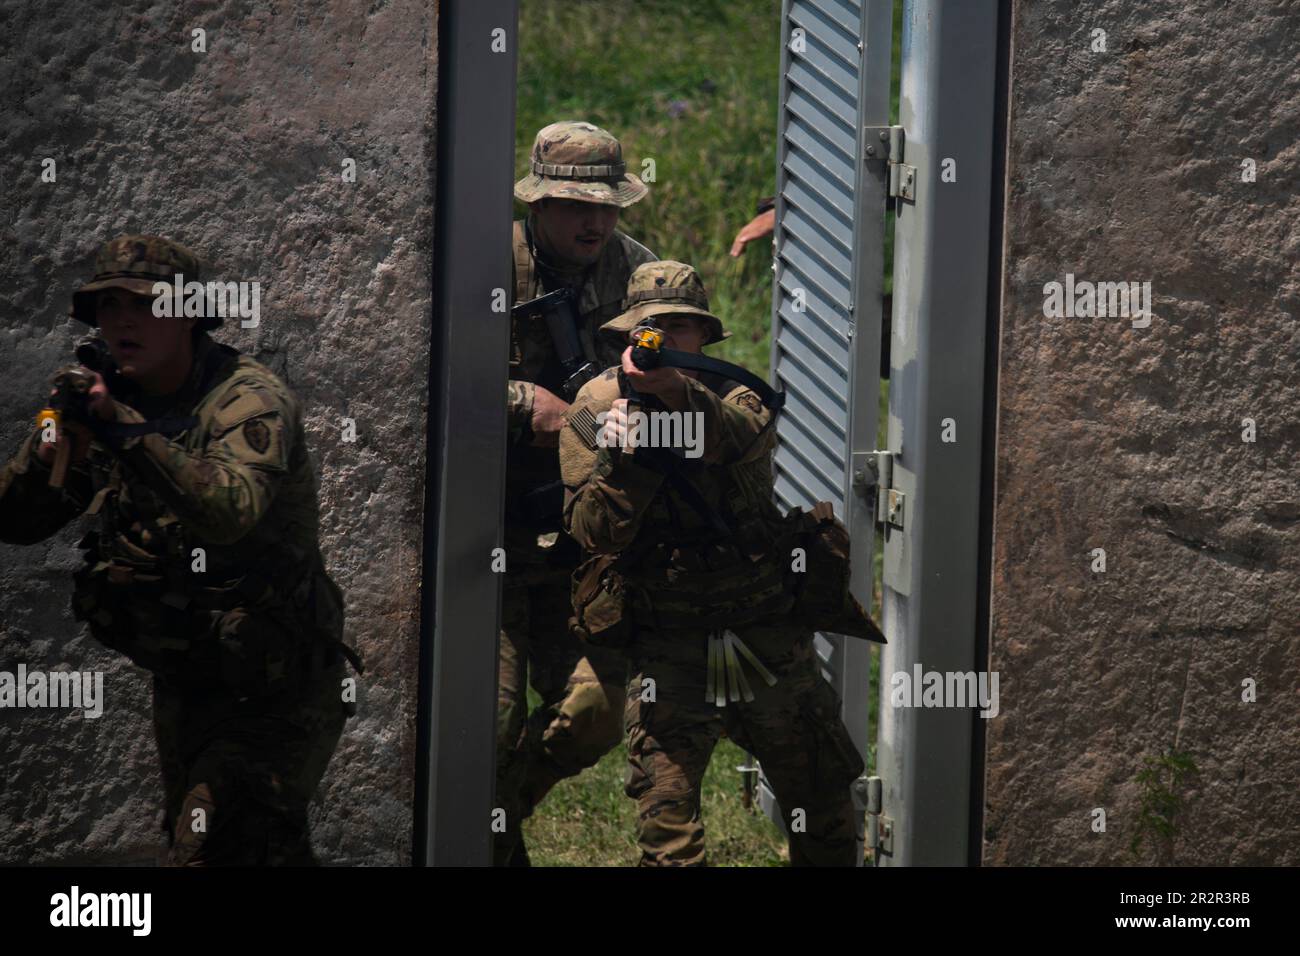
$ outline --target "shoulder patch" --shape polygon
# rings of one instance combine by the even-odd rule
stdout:
[[[259,454],[264,454],[270,446],[271,436],[269,429],[263,421],[255,418],[245,422],[243,428],[244,438],[252,449]]]
[[[232,430],[250,419],[278,410],[268,395],[259,388],[244,388],[236,391],[217,409],[213,417],[213,433],[218,437]]]
[[[764,407],[758,396],[753,391],[747,390],[738,395],[736,399],[736,403],[756,414],[761,413]]]

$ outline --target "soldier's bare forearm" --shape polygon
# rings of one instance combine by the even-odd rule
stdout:
[[[550,447],[558,447],[560,431],[564,426],[570,407],[568,402],[541,386],[533,386],[533,407],[531,420],[532,444],[537,446]]]
[[[507,398],[507,414],[508,442],[513,445],[532,442],[532,424],[535,389],[534,383],[511,379],[508,383]]]

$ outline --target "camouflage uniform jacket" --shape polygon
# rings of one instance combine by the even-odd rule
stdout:
[[[542,559],[536,541],[539,529],[526,527],[512,516],[512,504],[526,491],[560,478],[555,448],[532,447],[531,422],[536,385],[540,385],[557,394],[561,392],[561,370],[545,320],[538,319],[512,320],[508,396],[509,450],[507,468],[507,547],[512,562],[535,563]],[[638,265],[657,259],[647,248],[616,230],[595,264],[584,270],[562,273],[539,266],[529,241],[529,230],[525,221],[516,221],[513,234],[514,305],[566,285],[578,289],[581,323],[578,332],[585,356],[601,369],[618,363],[627,343],[623,338],[600,333],[598,327],[621,312],[629,278]]]
[[[650,614],[654,627],[667,628],[736,625],[788,609],[789,601],[782,589],[783,564],[772,550],[782,518],[773,501],[772,457],[776,439],[770,413],[753,391],[733,381],[707,374],[685,380],[687,411],[703,424],[702,455],[685,461],[682,473],[711,509],[731,526],[731,534],[722,534],[706,514],[701,514],[662,472],[638,463],[630,450],[599,446],[600,417],[620,396],[619,369],[610,369],[584,387],[575,400],[559,443],[565,493],[564,526],[584,551],[595,554],[620,554],[629,559],[622,571],[633,591],[633,615]]]
[[[230,666],[212,659],[196,663],[204,625],[236,631],[246,622],[238,609],[271,613],[282,627],[337,641],[342,637],[342,595],[325,572],[319,551],[317,485],[305,443],[301,405],[281,380],[267,368],[204,335],[199,337],[190,378],[176,394],[157,402],[143,397],[115,397],[116,421],[126,423],[158,418],[197,418],[198,424],[169,439],[157,433],[116,440],[116,450],[96,438],[86,460],[69,468],[64,490],[49,488],[50,469],[36,456],[39,428],[0,473],[0,541],[25,544],[41,541],[81,514],[98,516],[99,529],[83,538],[87,563],[79,575],[73,610],[90,621],[94,636],[161,674],[171,668]],[[262,657],[245,663],[257,670],[268,662]],[[268,649],[245,647],[247,655],[258,656]]]

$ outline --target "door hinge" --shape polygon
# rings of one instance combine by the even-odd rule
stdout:
[[[892,856],[894,847],[893,840],[893,820],[883,815],[883,785],[882,778],[878,776],[867,776],[855,781],[854,791],[855,801],[865,804],[866,822],[866,845],[872,850],[872,863],[878,863],[881,856]]]
[[[870,126],[863,129],[863,161],[884,161],[888,166],[888,195],[914,203],[917,180],[917,169],[902,162],[906,139],[903,126]]]
[[[871,452],[854,453],[852,457],[852,484],[855,492],[869,499],[873,493],[875,497],[875,520],[877,524],[900,529],[904,528],[905,510],[905,495],[892,487],[892,463],[896,452],[876,450]]]

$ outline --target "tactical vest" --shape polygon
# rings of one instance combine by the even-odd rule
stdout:
[[[616,364],[625,344],[601,338],[596,333],[601,324],[621,313],[628,279],[639,262],[624,262],[626,275],[610,275],[611,268],[620,262],[615,245],[626,241],[617,231],[603,255],[583,273],[584,282],[578,287],[582,321],[578,333],[584,355],[603,369]],[[560,288],[560,276],[549,278],[546,270],[539,267],[530,244],[526,220],[514,221],[512,234],[514,293],[514,305]],[[523,362],[526,353],[548,355],[550,359],[540,374],[530,379],[557,393],[562,382],[548,331],[541,322],[537,328],[512,330],[512,363]]]
[[[524,445],[507,449],[506,499],[506,544],[515,562],[528,561],[534,555],[537,534],[560,530],[559,503],[563,500],[556,449]],[[637,262],[628,262],[621,244],[631,241],[616,232],[600,259],[583,273],[584,281],[579,288],[581,315],[578,333],[585,357],[602,369],[618,364],[624,345],[596,335],[599,325],[621,312],[628,279]],[[511,321],[511,377],[531,381],[559,395],[564,376],[544,320]],[[529,242],[525,220],[513,222],[513,252],[514,304],[527,301],[559,287],[559,279],[548,279],[545,269],[539,267]],[[528,515],[536,509],[524,503],[524,496],[548,485],[554,488],[555,507],[548,522],[539,522]],[[567,548],[559,564],[571,567],[577,552]]]
[[[726,533],[666,481],[643,516],[640,532],[620,563],[633,617],[661,629],[733,627],[787,612],[794,602],[784,583],[788,562],[773,550],[781,531],[782,517],[772,500],[771,454],[752,461],[724,467],[687,461],[683,473],[730,530]],[[699,380],[721,397],[740,387],[736,382],[702,372]]]
[[[235,546],[222,546],[194,538],[162,499],[142,481],[129,479],[122,464],[102,446],[92,443],[89,461],[95,495],[85,513],[99,524],[81,539],[86,564],[74,576],[73,615],[87,623],[96,639],[177,686],[208,689],[223,688],[241,697],[286,691],[337,663],[340,652],[353,656],[342,644],[343,597],[325,571],[318,547],[308,551],[280,537],[265,542],[254,560]],[[196,376],[195,405],[235,371],[239,353],[211,342]],[[194,455],[202,454],[203,429],[195,428],[170,438]],[[308,455],[301,441],[293,441],[289,474],[301,474]],[[206,566],[202,574],[194,573],[194,549],[202,547]]]

